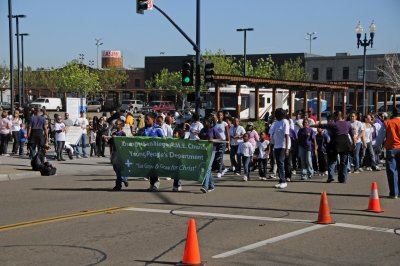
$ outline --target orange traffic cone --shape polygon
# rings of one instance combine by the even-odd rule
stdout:
[[[326,192],[322,192],[321,197],[319,210],[318,219],[319,220],[315,223],[322,224],[330,224],[334,223],[330,216],[330,210],[329,206]]]
[[[368,208],[367,211],[375,212],[380,213],[378,212],[383,212],[385,211],[380,208],[380,203],[378,193],[377,183],[375,182],[373,182],[371,187],[371,191]]]
[[[201,262],[197,236],[195,221],[194,219],[190,219],[188,228],[187,237],[184,253],[183,257],[181,262],[176,265],[205,265],[205,264]]]

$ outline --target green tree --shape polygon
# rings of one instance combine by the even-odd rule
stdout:
[[[99,82],[99,78],[97,74],[89,71],[89,68],[75,63],[68,63],[65,67],[55,70],[55,77],[54,75],[57,91],[62,92],[83,92],[85,96],[90,93],[93,93],[101,91],[101,87]]]
[[[113,69],[104,69],[102,70],[97,72],[97,74],[99,78],[100,85],[103,91],[104,90],[109,89],[113,89],[117,88],[117,87],[127,83],[129,78],[127,73],[125,71]]]
[[[223,50],[219,50],[215,53],[210,52],[212,51],[206,50],[204,54],[202,56],[202,60],[205,61],[212,61],[214,64],[214,72],[217,74],[238,75],[240,75],[242,72],[239,64],[235,58],[231,56],[226,55],[224,51]]]
[[[279,67],[275,74],[276,75],[274,78],[283,80],[300,81],[305,81],[309,79],[309,75],[306,73],[305,69],[302,65],[302,59],[299,57],[294,60],[290,59],[285,61],[284,64]]]

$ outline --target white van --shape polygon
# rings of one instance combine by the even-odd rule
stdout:
[[[63,109],[62,102],[60,98],[38,98],[31,103],[31,107],[34,108],[38,108],[42,109],[44,106],[46,110],[54,110],[59,111]]]
[[[124,112],[128,110],[130,106],[131,107],[132,107],[134,113],[138,113],[136,112],[140,111],[144,104],[143,101],[139,100],[129,100],[125,99],[127,100],[122,100],[122,104],[120,108],[120,111]]]

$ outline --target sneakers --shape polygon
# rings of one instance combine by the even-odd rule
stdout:
[[[356,174],[360,173],[359,169],[357,169],[352,172],[355,174]]]
[[[217,177],[219,180],[222,176],[222,174],[220,173],[219,174],[218,172]]]
[[[372,168],[370,167],[365,167],[365,171],[372,171]]]
[[[270,174],[272,175],[269,175],[269,179],[276,179],[276,176],[274,174]]]
[[[125,186],[126,187],[130,186],[129,185],[128,181],[123,181],[123,182]]]
[[[160,182],[158,181],[153,184],[155,185],[150,185],[149,189],[148,190],[152,192],[157,192],[159,190]]]
[[[173,186],[173,187],[172,191],[177,192],[182,191],[182,186]]]
[[[116,186],[111,190],[116,191],[120,191],[122,187],[120,186]]]
[[[302,175],[301,180],[307,180],[309,179],[305,176],[303,176]]]
[[[235,174],[239,176],[240,174],[240,172],[235,172]]]
[[[382,169],[378,166],[377,166],[372,170],[375,171],[380,171]]]
[[[358,172],[362,172],[365,171],[361,168],[357,169],[360,171]]]
[[[294,175],[296,175],[296,173],[297,175],[296,170],[292,170],[291,173]]]
[[[84,155],[83,158],[88,158],[88,156]]]
[[[291,178],[286,178],[287,183],[288,182],[291,182]]]
[[[396,199],[399,197],[395,195],[389,195],[388,198],[392,199]]]
[[[267,180],[267,178],[265,177],[259,177],[259,180]]]
[[[82,157],[79,155],[75,156],[79,159]]]
[[[210,188],[207,190],[206,188],[202,187],[200,188],[201,192],[205,193],[214,191],[215,188],[214,187]]]
[[[326,182],[329,183],[333,182],[335,180],[332,178],[328,178]]]
[[[226,168],[222,171],[221,176],[225,175],[228,170],[228,168]]]
[[[287,183],[280,183],[278,184],[277,184],[273,187],[280,189],[286,188],[287,187]]]
[[[245,175],[244,174],[243,181],[248,181],[248,177]]]

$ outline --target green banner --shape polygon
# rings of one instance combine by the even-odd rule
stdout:
[[[210,161],[212,153],[212,148],[213,144],[207,141],[188,140],[169,138],[143,137],[115,137],[115,143],[118,160],[122,170],[122,176],[141,177],[157,176],[170,177],[174,179],[191,180],[202,182],[205,177]]]

